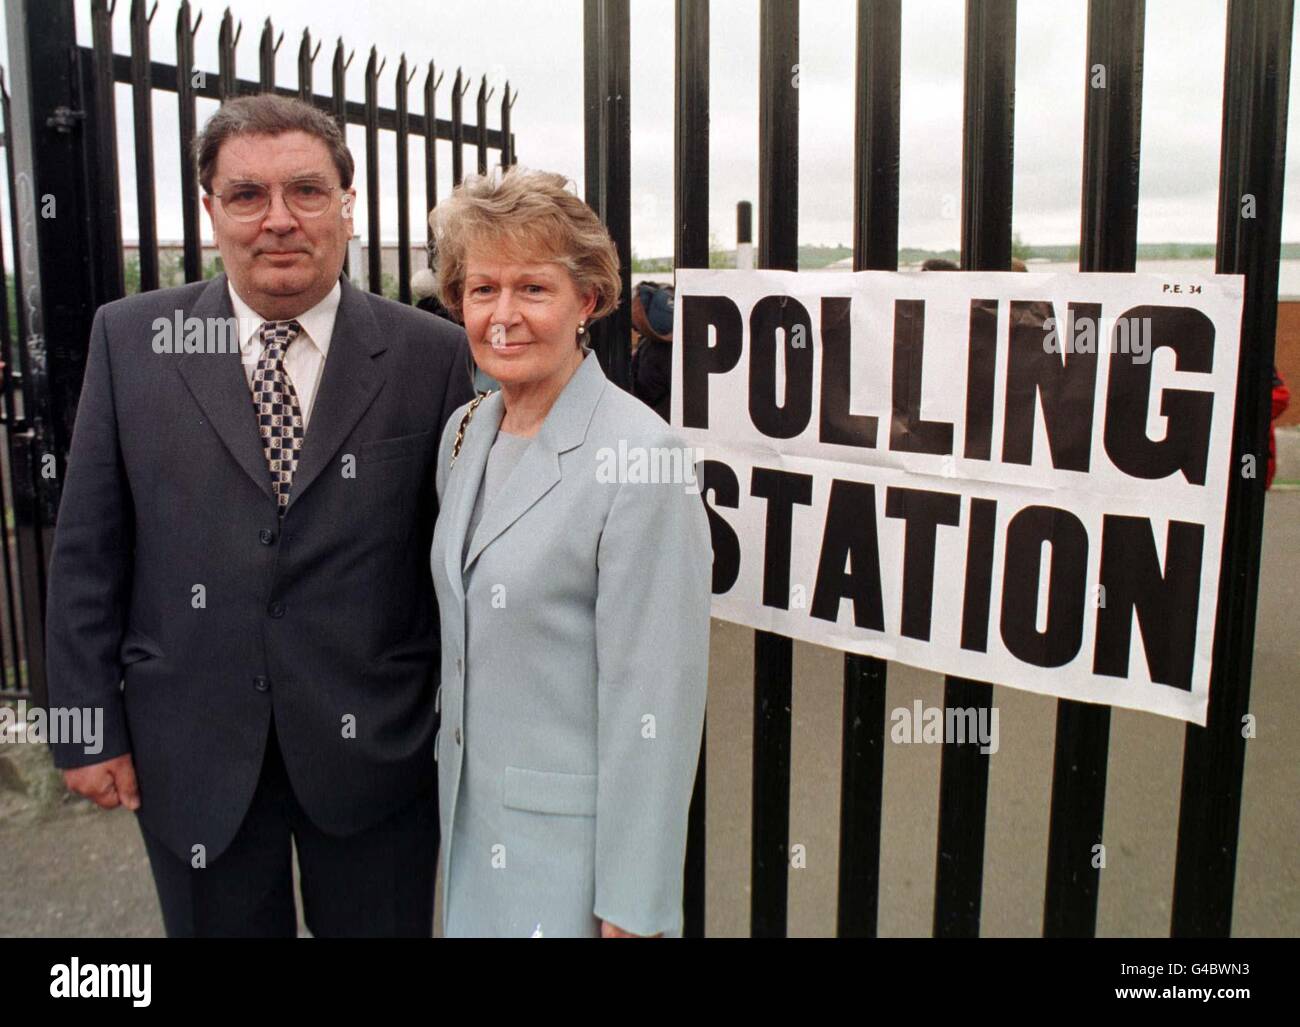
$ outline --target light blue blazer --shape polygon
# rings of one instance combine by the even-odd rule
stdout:
[[[682,447],[681,439],[649,408],[606,380],[593,352],[587,355],[499,492],[486,506],[467,551],[465,535],[485,465],[505,409],[499,392],[477,407],[454,468],[449,468],[453,443],[466,406],[452,414],[441,439],[436,480],[440,509],[430,554],[442,634],[441,726],[437,741],[444,894],[445,936],[597,936],[602,918],[634,933],[680,935],[686,829],[705,712],[712,557],[707,517],[698,489],[682,483],[645,484],[619,469],[631,469],[635,453]]]

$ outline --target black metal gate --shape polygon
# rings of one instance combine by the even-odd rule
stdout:
[[[1293,0],[1229,0],[1216,270],[1247,279],[1232,459],[1250,455],[1263,467],[1267,448],[1270,377],[1274,346]],[[1264,501],[1263,477],[1231,476],[1207,727],[1187,725],[1171,931],[1174,936],[1227,936],[1230,932],[1245,745],[1241,727],[1249,694]],[[1087,90],[1080,270],[1130,272],[1135,269],[1145,0],[1089,0],[1085,77],[1099,64],[1107,68],[1108,88]],[[965,270],[1008,270],[1011,266],[1016,0],[966,0],[961,266]],[[1046,936],[1092,936],[1096,928],[1099,871],[1089,858],[1102,836],[1110,721],[1109,707],[1059,700],[1043,927]],[[898,270],[901,0],[857,0],[854,269]],[[838,934],[872,937],[877,927],[887,664],[882,660],[849,654],[844,659]],[[790,638],[755,631],[751,934],[783,937],[786,931],[791,746],[792,646]],[[790,73],[799,63],[799,0],[760,0],[758,267],[797,269],[798,91]],[[585,0],[588,200],[603,216],[625,261],[629,253],[629,0]],[[979,935],[989,765],[973,743],[944,743],[941,770],[933,934],[951,937]],[[676,0],[675,267],[708,267],[709,0]],[[687,855],[687,933],[704,934],[704,760],[701,756]],[[596,336],[609,375],[626,385],[628,336],[619,323]],[[945,688],[945,707],[988,708],[992,685],[949,676]],[[1239,217],[1242,198],[1255,196],[1255,218]]]
[[[378,131],[425,138],[426,207],[437,200],[433,140],[453,141],[453,182],[461,181],[463,144],[475,146],[481,172],[493,148],[514,163],[509,86],[501,97],[500,129],[486,129],[487,83],[477,92],[477,125],[463,124],[464,75],[455,75],[449,120],[429,116],[442,76],[427,68],[423,117],[407,111],[408,66],[399,64],[396,109],[379,108],[376,87],[384,65],[369,54],[364,104],[344,97],[345,49],[334,49],[331,96],[314,92],[311,35],[299,47],[297,90],[275,86],[276,35],[268,19],[261,35],[259,81],[237,80],[233,54],[239,35],[228,14],[220,26],[218,71],[199,75],[192,45],[199,24],[184,1],[177,17],[177,66],[150,61],[146,5],[132,2],[132,55],[112,54],[107,0],[92,3],[93,47],[76,46],[72,0],[6,0],[13,102],[3,109],[17,301],[0,294],[6,523],[1,637],[6,674],[0,690],[44,700],[42,645],[43,575],[94,309],[124,293],[112,83],[131,83],[137,128],[148,128],[153,89],[178,94],[182,148],[194,137],[194,100],[267,90],[307,97],[344,123],[365,125],[371,290],[379,291]],[[1262,464],[1267,443],[1269,378],[1274,341],[1293,0],[1229,0],[1216,270],[1245,275],[1246,291],[1233,454]],[[1249,696],[1264,498],[1262,478],[1231,478],[1208,725],[1187,727],[1171,928],[1175,936],[1227,936],[1230,932],[1245,743],[1240,727]],[[1144,0],[1090,0],[1085,74],[1098,62],[1108,68],[1109,88],[1087,91],[1080,269],[1131,272],[1135,266]],[[993,271],[1010,267],[1016,0],[967,0],[962,222],[962,268]],[[1110,709],[1061,699],[1058,706],[1043,933],[1083,937],[1095,933],[1099,874],[1087,856],[1102,837]],[[901,0],[857,0],[854,265],[861,269],[897,269]],[[838,929],[845,936],[874,936],[877,924],[887,664],[875,658],[845,655]],[[791,639],[756,631],[751,932],[758,937],[786,933],[792,676]],[[797,260],[798,102],[789,69],[798,63],[799,0],[760,0],[759,266],[794,269]],[[628,275],[630,260],[629,0],[585,0],[587,198],[608,224]],[[675,266],[708,267],[709,0],[676,0]],[[945,743],[941,773],[934,934],[971,937],[979,933],[988,772],[974,744]],[[142,289],[157,285],[151,133],[136,131]],[[703,752],[688,847],[687,934],[704,934]],[[627,303],[597,330],[595,344],[611,378],[627,383]],[[183,179],[186,281],[201,277],[196,183],[191,172]],[[947,706],[988,707],[991,685],[952,677],[946,683]],[[402,296],[409,299],[408,180],[399,173]],[[1255,197],[1255,218],[1237,216],[1245,195]],[[57,200],[59,217],[39,216],[46,196]]]

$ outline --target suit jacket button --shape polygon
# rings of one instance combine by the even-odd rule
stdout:
[[[259,531],[259,539],[262,544],[269,545],[273,543],[275,539],[275,533],[270,529],[264,528]]]
[[[463,670],[463,665],[462,660],[459,656],[456,660],[456,668],[459,675]]]
[[[271,617],[277,619],[283,617],[286,608],[283,602],[277,601],[270,604],[268,608],[268,612]]]
[[[268,678],[264,676],[256,676],[253,680],[254,687],[257,691],[265,693],[270,690],[270,683]]]
[[[457,745],[460,745],[462,742],[462,737],[460,728],[456,727],[454,731],[454,738]]]
[[[439,686],[436,691],[435,696],[435,713],[440,713],[441,686]]]

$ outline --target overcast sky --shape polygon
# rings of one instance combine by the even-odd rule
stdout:
[[[403,52],[419,73],[411,85],[411,110],[421,112],[424,67],[430,58],[448,72],[438,95],[438,115],[448,118],[450,87],[458,65],[474,80],[466,99],[467,122],[473,120],[478,77],[485,73],[497,91],[489,104],[489,128],[499,125],[499,102],[506,77],[520,94],[512,116],[521,163],[565,173],[583,187],[582,0],[229,0],[229,8],[245,24],[237,58],[240,78],[257,79],[258,40],[268,9],[285,35],[277,63],[278,84],[295,86],[299,37],[306,27],[323,43],[316,67],[315,89],[327,93],[334,43],[339,36],[357,53],[348,73],[348,98],[363,99],[365,63],[371,44],[386,61],[380,95],[383,106],[393,106],[396,65]],[[1139,240],[1145,242],[1215,240],[1226,0],[1147,0]],[[1027,244],[1075,244],[1079,236],[1086,0],[1020,0],[1017,34],[1015,229]],[[903,0],[901,245],[940,249],[958,246],[962,108],[963,0]],[[803,0],[800,33],[800,242],[819,244],[852,243],[853,0]],[[711,11],[711,228],[725,247],[735,245],[735,202],[757,199],[758,69],[758,0],[713,0]],[[634,250],[645,257],[672,253],[673,0],[632,0],[632,225]],[[175,94],[154,93],[159,234],[165,239],[181,237]],[[137,236],[129,86],[120,85],[117,98],[124,237]],[[1300,130],[1290,134],[1283,238],[1300,241]],[[385,239],[396,239],[395,143],[391,133],[381,133],[382,227]],[[195,43],[198,67],[214,71],[222,4],[194,4],[205,13]],[[172,62],[178,0],[161,0],[151,36],[154,60]],[[116,50],[129,53],[129,0],[118,0],[114,28]],[[421,143],[416,139],[411,162],[412,198],[424,197]],[[441,194],[451,186],[450,144],[441,143],[438,161]],[[89,0],[76,0],[79,40],[89,46]],[[358,233],[366,237],[364,175],[359,173]],[[365,157],[362,129],[352,126],[348,139],[360,162]],[[1291,111],[1300,111],[1300,79],[1292,75]],[[414,205],[412,237],[422,239],[423,212]],[[199,101],[200,125],[216,103]],[[474,170],[474,152],[466,148],[466,168]]]

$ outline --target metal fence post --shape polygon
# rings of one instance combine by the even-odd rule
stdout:
[[[965,119],[963,137],[962,270],[1010,270],[1012,242],[1012,170],[1016,0],[966,0]],[[935,937],[978,937],[979,931],[989,764],[976,742],[944,742],[941,765],[939,827],[933,930]],[[982,709],[992,704],[992,685],[949,675],[945,680],[945,708]]]
[[[15,516],[34,511],[34,542],[21,558],[24,593],[33,604],[26,619],[28,665],[34,702],[43,706],[48,702],[44,670],[43,622],[45,561],[50,550],[60,490],[87,353],[95,290],[89,264],[93,250],[85,208],[83,124],[86,115],[79,92],[73,0],[10,0],[6,4],[13,119],[13,150],[18,233],[13,245],[22,258],[17,292],[25,309],[24,368],[25,413],[31,434],[35,503],[16,505]]]
[[[709,267],[709,23],[709,0],[677,0],[675,12],[675,107],[674,127],[675,209],[674,267]],[[697,765],[696,781],[689,812],[684,891],[684,937],[703,937],[705,933],[706,777],[707,725]],[[503,132],[508,131],[508,122],[503,124]]]
[[[618,251],[622,294],[618,309],[592,327],[591,343],[608,378],[624,389],[630,388],[631,287],[630,200],[630,29],[628,0],[587,0],[584,6],[584,80],[586,201],[604,222]]]
[[[1281,227],[1294,0],[1231,0],[1228,11],[1216,272],[1246,275],[1235,420],[1207,726],[1187,725],[1170,934],[1180,937],[1225,937],[1230,935],[1246,742],[1243,723],[1249,701],[1265,495],[1263,473],[1267,450],[1271,377],[1275,344]]]
[[[792,639],[766,631],[754,631],[754,741],[751,867],[751,937],[786,937],[787,928],[792,679]],[[760,15],[759,235],[758,262],[761,268],[798,270],[798,113],[799,5],[797,0],[761,0]],[[769,518],[775,510],[789,511],[794,500],[783,477],[774,485],[780,496],[768,499]]]
[[[898,252],[901,43],[901,0],[859,0],[857,7],[854,207],[854,270],[897,270]],[[875,937],[878,929],[880,850],[883,801],[883,766],[886,725],[885,692],[888,666],[884,659],[849,653],[844,656],[841,793],[837,913],[837,937]]]
[[[1133,272],[1136,252],[1145,0],[1090,0],[1088,12],[1080,271]],[[1062,700],[1058,702],[1043,922],[1044,937],[1090,937],[1095,935],[1100,873],[1094,854],[1102,842],[1107,776],[1110,706]]]

